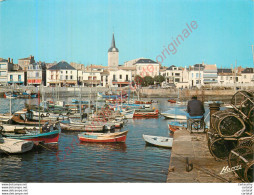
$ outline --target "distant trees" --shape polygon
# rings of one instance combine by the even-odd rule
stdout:
[[[155,82],[159,83],[160,85],[164,80],[165,82],[165,77],[161,75],[157,75],[159,76],[156,76],[153,78]]]
[[[141,77],[140,75],[136,75],[134,79],[134,83],[137,85],[146,86],[153,85],[154,83],[161,84],[164,80],[165,82],[165,77],[161,75],[160,75],[153,77],[149,76]]]

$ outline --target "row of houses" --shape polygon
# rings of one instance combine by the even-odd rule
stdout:
[[[221,86],[227,86],[230,84],[234,85],[235,84],[241,84],[254,85],[254,68],[245,68],[240,67],[236,68],[217,68],[216,64],[211,65],[207,65],[203,63],[201,64],[196,64],[192,66],[186,67],[177,67],[173,65],[160,72],[160,74],[166,77],[166,83],[172,83],[178,88],[188,88],[204,86],[210,86],[214,85]]]
[[[18,63],[14,64],[12,58],[4,59],[0,58],[0,85],[29,85],[37,86],[41,85],[48,86],[74,86],[78,85],[87,86],[118,87],[128,86],[134,79],[136,75],[140,75],[141,77],[150,76],[152,77],[160,75],[164,76],[165,80],[164,84],[174,86],[178,88],[187,88],[198,87],[206,85],[216,84],[223,85],[239,83],[246,84],[254,84],[254,68],[246,68],[244,69],[240,67],[233,69],[218,69],[216,64],[209,65],[204,63],[186,67],[177,67],[173,65],[169,67],[163,67],[158,63],[151,59],[143,58],[139,58],[128,61],[121,65],[119,63],[119,49],[116,48],[115,39],[113,34],[111,45],[108,51],[108,66],[96,65],[87,65],[86,67],[82,64],[72,62],[70,63],[63,61],[51,63],[40,62],[36,62],[33,55],[26,58],[18,59]]]
[[[157,63],[150,59],[141,58],[127,62],[123,65],[113,69],[109,67],[100,65],[89,65],[85,67],[84,65],[75,63],[68,63],[64,61],[52,63],[35,62],[33,56],[18,60],[18,64],[13,64],[13,60],[9,58],[8,60],[2,59],[0,61],[0,84],[5,85],[10,85],[14,84],[19,85],[30,85],[37,86],[41,85],[48,86],[74,86],[78,85],[87,86],[101,86],[106,87],[125,86],[129,85],[136,75],[145,76],[156,76],[161,75],[165,77],[165,84],[172,84],[178,88],[185,88],[198,87],[213,84],[218,84],[222,85],[238,83],[245,83],[254,84],[254,68],[246,68],[244,69],[240,67],[236,69],[218,69],[216,65],[197,64],[187,67],[177,67],[173,65],[169,67],[162,67]]]

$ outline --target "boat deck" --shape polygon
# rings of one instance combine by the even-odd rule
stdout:
[[[169,183],[222,183],[227,182],[238,183],[243,182],[235,176],[232,172],[220,174],[223,168],[228,166],[227,161],[216,161],[211,155],[209,151],[206,137],[206,133],[194,133],[190,134],[185,128],[178,130],[174,133],[174,137],[168,174],[167,181]],[[189,162],[191,161],[193,165],[192,171],[188,172],[186,170],[186,158],[188,158]]]

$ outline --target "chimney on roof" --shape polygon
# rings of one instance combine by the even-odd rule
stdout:
[[[8,58],[8,63],[10,63],[10,58]]]
[[[11,59],[11,64],[13,64],[13,59]]]

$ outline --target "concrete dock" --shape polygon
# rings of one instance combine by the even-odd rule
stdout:
[[[210,153],[208,147],[207,141],[205,133],[191,133],[191,135],[187,129],[182,129],[174,132],[174,139],[172,149],[168,175],[167,180],[168,183],[225,183],[229,182],[236,183],[241,183],[242,181],[235,176],[232,172],[220,174],[223,168],[228,166],[228,161],[216,161]],[[189,164],[187,167],[192,171],[187,172],[186,169],[186,165]],[[193,165],[193,169],[191,170],[191,162]],[[189,163],[186,162],[186,158],[188,158]]]

